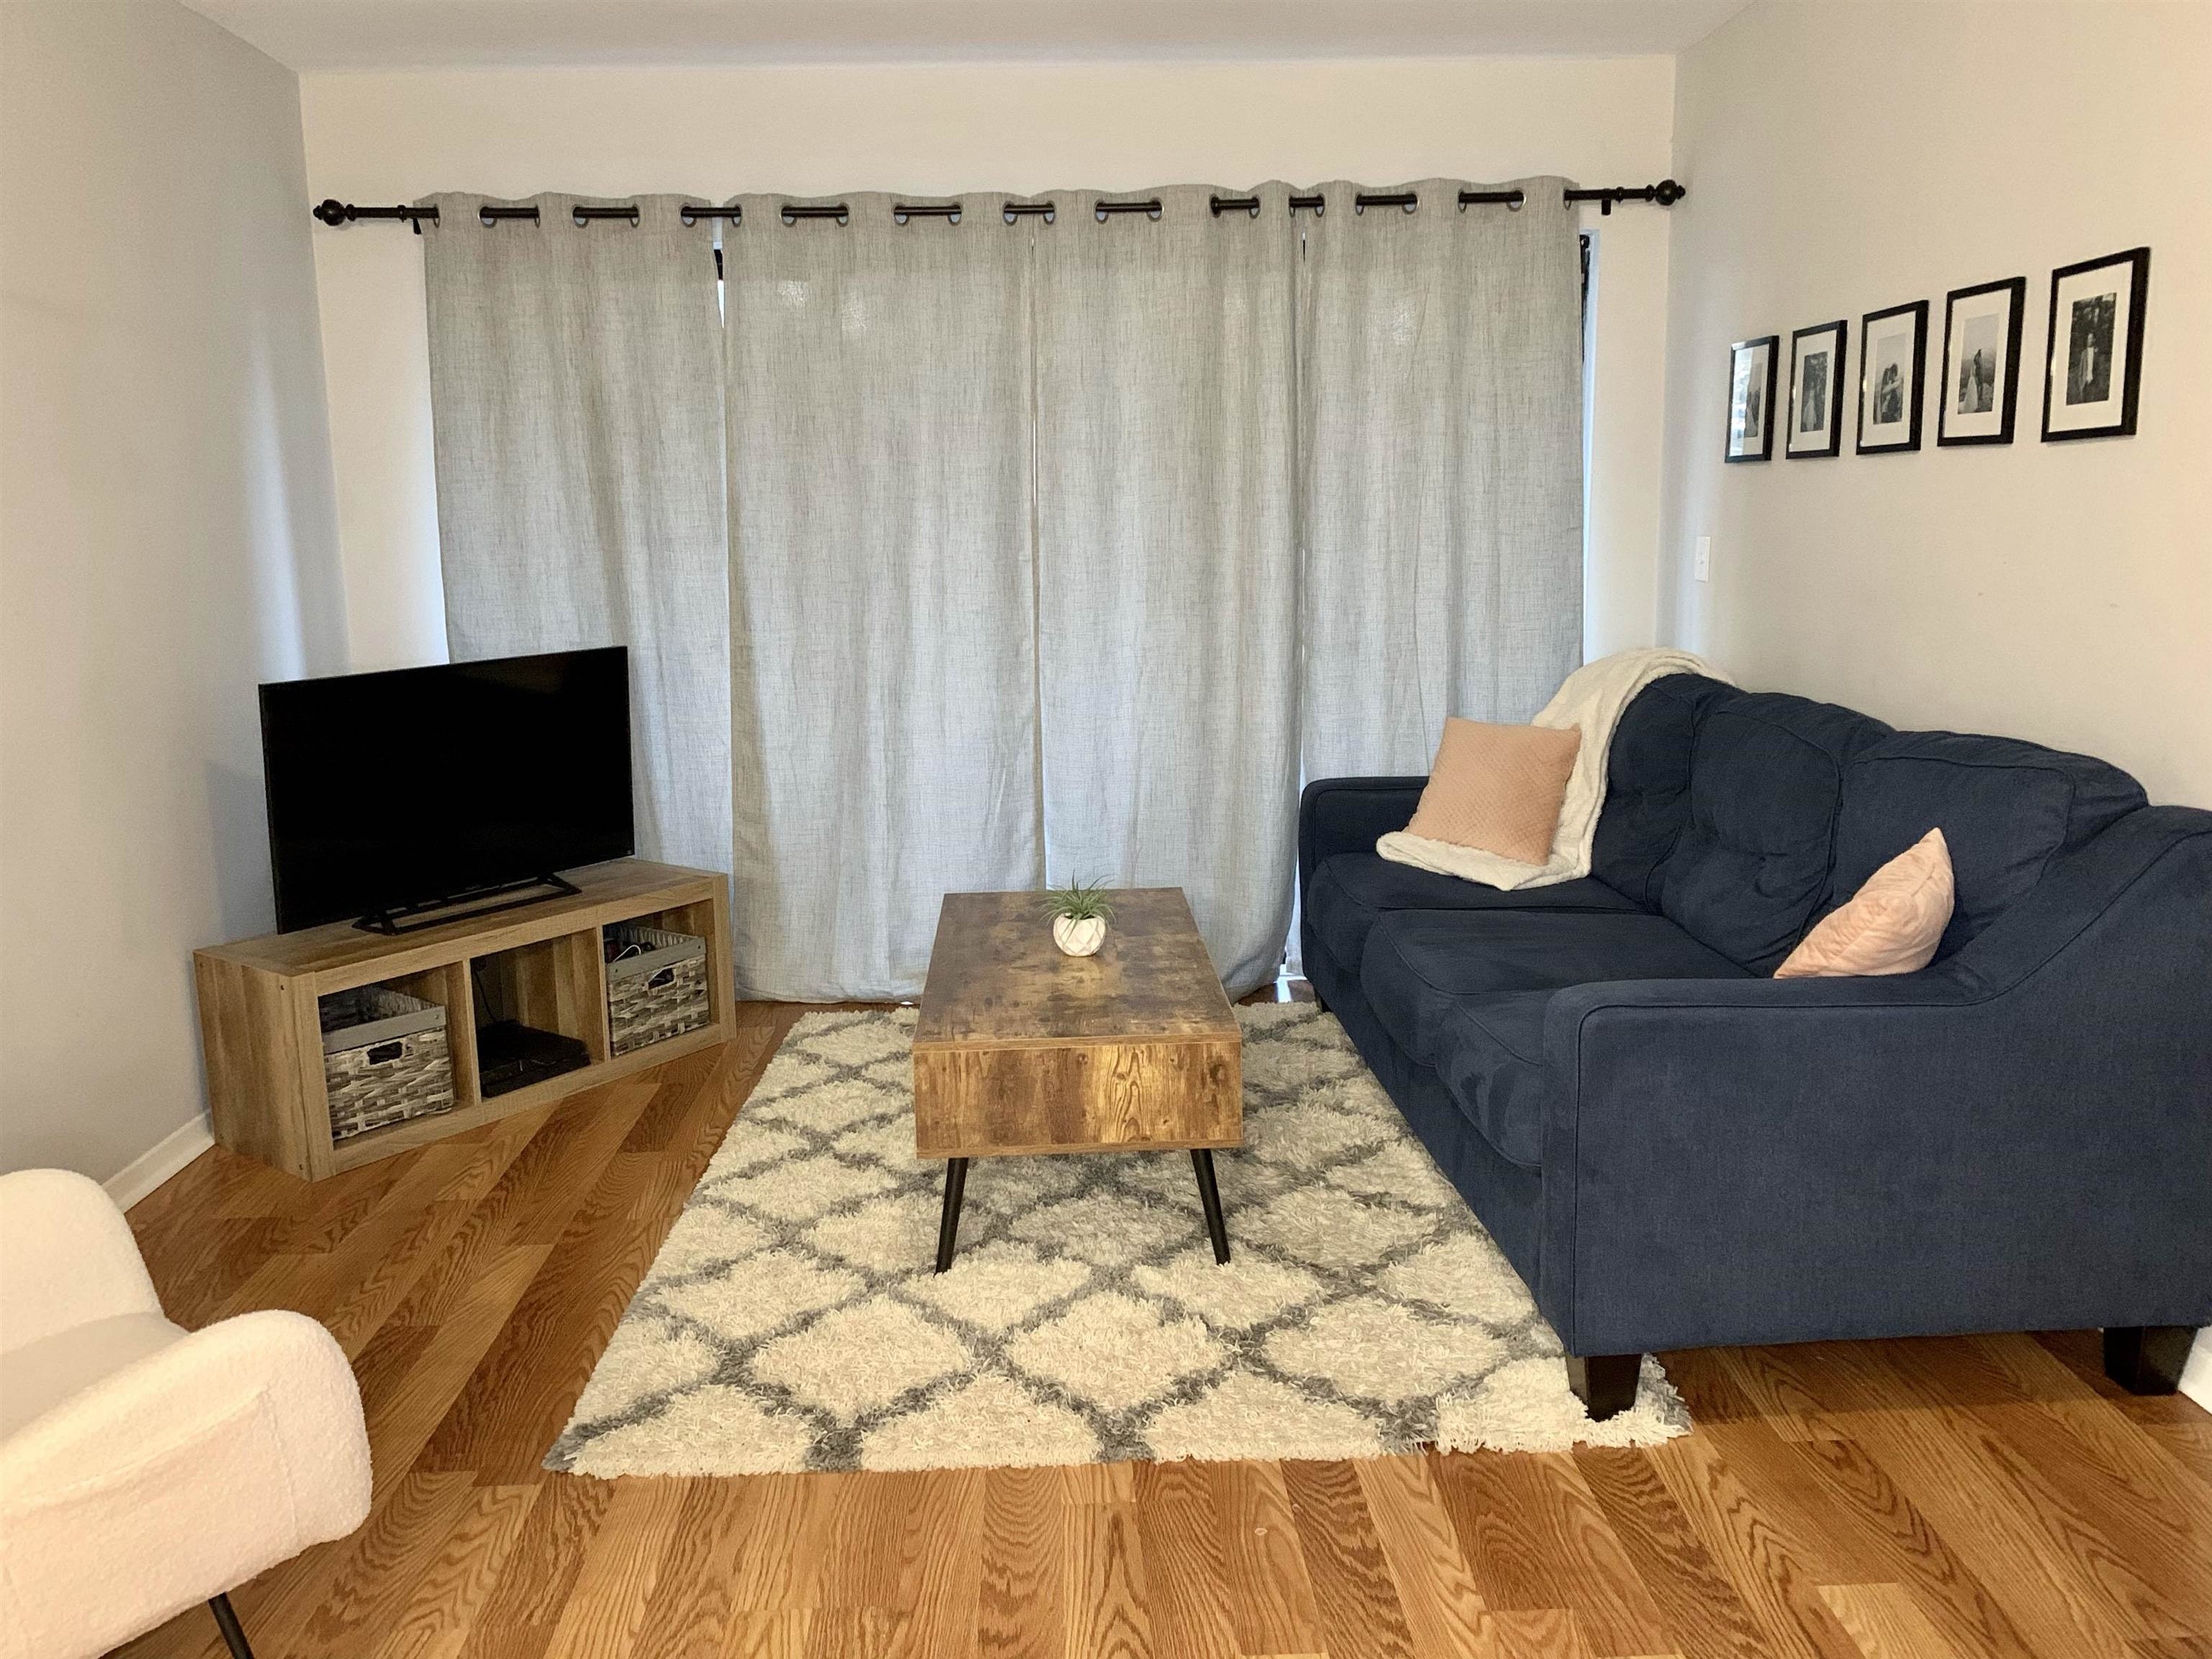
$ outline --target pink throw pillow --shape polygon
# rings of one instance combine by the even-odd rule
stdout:
[[[1541,865],[1548,860],[1581,738],[1580,729],[1496,725],[1448,716],[1432,770],[1406,833],[1482,851],[1518,862]]]
[[[1943,832],[1935,828],[1913,846],[1875,871],[1852,898],[1815,925],[1776,971],[1775,977],[1882,975],[1916,972],[1931,961],[1954,908],[1954,874]]]

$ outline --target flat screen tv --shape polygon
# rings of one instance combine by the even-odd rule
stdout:
[[[387,932],[399,930],[402,918],[449,901],[522,887],[567,870],[634,852],[627,649],[610,647],[264,684],[259,689],[266,796],[277,924],[283,932],[356,918]]]

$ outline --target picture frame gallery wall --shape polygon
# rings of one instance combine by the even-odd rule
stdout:
[[[1913,453],[1922,448],[1930,330],[1929,302],[1921,299],[1863,313],[1858,324],[1857,380],[1848,380],[1850,327],[1846,319],[1800,328],[1790,336],[1788,391],[1778,404],[1782,337],[1768,333],[1731,344],[1724,459],[1729,463],[1771,460],[1778,424],[1788,459],[1832,458],[1841,453],[1847,383],[1856,402],[1854,452],[1867,455]],[[2042,441],[2134,435],[2136,428],[2147,313],[2150,250],[2146,246],[2058,268],[2051,272],[2044,358]],[[2017,276],[1954,289],[1945,295],[1942,341],[1934,374],[1938,447],[2011,444],[2015,436],[2027,279]]]

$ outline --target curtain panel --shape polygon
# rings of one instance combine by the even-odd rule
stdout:
[[[918,216],[897,224],[890,197],[862,192],[843,197],[848,219],[781,219],[789,198],[742,197],[742,222],[725,231],[734,823],[733,921],[737,979],[746,994],[794,1000],[898,999],[920,993],[945,892],[1036,887],[1042,871],[1039,825],[1030,434],[1033,379],[1027,221],[1006,224],[998,197],[969,194],[958,222]]]
[[[1282,185],[1263,186],[1258,214],[1211,212],[1206,185],[1122,193],[1161,201],[1160,215],[1094,213],[1095,191],[1057,191],[1058,222],[1036,230],[1038,651],[1046,845],[1050,879],[1184,888],[1216,967],[1234,994],[1273,977],[1289,923],[1297,784],[1293,310],[1297,234]]]
[[[638,843],[644,854],[690,866],[728,869],[731,821],[727,589],[730,553],[724,505],[721,349],[710,226],[682,224],[678,196],[637,198],[638,220],[573,221],[573,210],[596,199],[550,194],[496,205],[538,207],[539,219],[482,222],[479,195],[435,196],[439,219],[422,222],[439,526],[449,651],[453,660],[611,645],[629,647]]]
[[[1523,190],[1525,205],[1458,207],[1459,180],[1429,179],[1389,189],[1417,195],[1418,208],[1356,207],[1362,185],[1324,185],[1325,211],[1300,216],[1307,234],[1299,300],[1299,492],[1304,542],[1301,605],[1303,760],[1307,777],[1426,772],[1448,714],[1505,723],[1528,720],[1582,659],[1582,325],[1578,216],[1562,201],[1565,180],[1546,176],[1474,188]]]
[[[1581,659],[1582,339],[1577,221],[1549,178],[1519,180],[1526,206],[1458,208],[1456,180],[1421,181],[1417,210],[1357,206],[1353,185],[1322,185],[1325,211],[1289,211],[1290,189],[1045,191],[1057,212],[1006,218],[1004,196],[964,193],[960,216],[894,216],[891,196],[847,195],[841,218],[785,213],[827,202],[748,195],[719,232],[726,279],[717,315],[712,219],[683,226],[677,197],[640,198],[638,221],[570,222],[577,198],[540,196],[541,222],[481,223],[478,197],[447,195],[425,233],[441,521],[451,644],[456,659],[610,642],[631,646],[643,850],[732,872],[736,975],[744,995],[798,1000],[898,999],[920,992],[944,893],[1079,880],[1183,887],[1227,988],[1242,994],[1273,975],[1289,927],[1301,776],[1425,771],[1448,714],[1526,720]],[[1157,198],[1159,210],[1098,214],[1096,204]],[[1213,195],[1258,198],[1259,210],[1212,211]]]

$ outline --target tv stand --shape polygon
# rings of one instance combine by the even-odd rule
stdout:
[[[499,905],[498,911],[428,922],[396,935],[365,931],[347,921],[197,951],[194,967],[214,1135],[225,1146],[312,1182],[443,1139],[729,1040],[734,1016],[726,881],[721,874],[624,859],[569,872],[570,893]],[[444,1006],[456,1097],[453,1109],[332,1141],[318,1006],[324,995],[377,983]],[[704,937],[711,1020],[706,1027],[617,1056],[611,1051],[603,945],[605,928],[630,922]],[[545,1058],[535,1075],[503,1092],[488,1089],[480,1068],[479,1028],[503,1022],[551,1036],[561,1055]]]
[[[372,911],[352,924],[356,929],[390,937],[420,931],[453,921],[471,920],[532,904],[547,896],[577,896],[580,890],[557,873],[548,873],[516,881],[467,890],[460,893]],[[483,903],[483,900],[502,899],[497,903]]]

